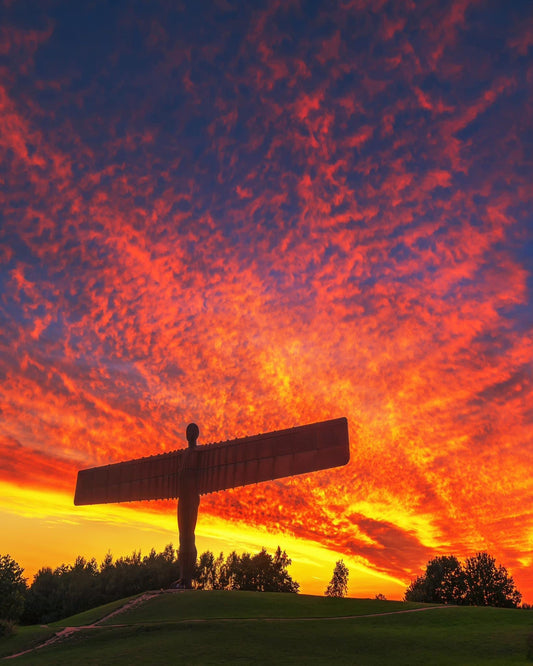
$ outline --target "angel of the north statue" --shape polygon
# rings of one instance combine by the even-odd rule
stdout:
[[[344,465],[349,461],[349,442],[347,418],[340,418],[311,424],[202,446],[196,445],[200,429],[192,422],[185,430],[189,448],[79,471],[74,500],[75,505],[178,498],[178,507],[180,587],[191,588],[197,553],[195,545],[195,529],[201,495],[223,490]]]

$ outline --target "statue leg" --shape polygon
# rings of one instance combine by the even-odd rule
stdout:
[[[179,551],[178,556],[178,560],[180,572],[180,582],[181,586],[187,589],[191,589],[197,557],[197,550],[195,544],[195,528],[197,520],[198,510],[200,499],[199,495],[195,494],[181,496],[178,502]]]

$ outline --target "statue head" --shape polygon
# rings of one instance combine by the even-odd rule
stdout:
[[[197,444],[197,439],[199,435],[199,429],[196,423],[190,423],[187,427],[186,431],[186,435],[189,447],[195,447]]]

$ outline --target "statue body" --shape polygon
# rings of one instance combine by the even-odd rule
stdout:
[[[178,558],[180,573],[179,588],[191,588],[197,556],[195,534],[200,499],[200,495],[348,464],[350,458],[347,419],[339,418],[308,425],[197,447],[198,426],[192,422],[187,428],[188,448],[148,457],[111,464],[79,471],[74,500],[75,505],[178,498],[179,551]]]
[[[183,453],[179,475],[179,497],[177,511],[179,535],[179,545],[178,560],[180,575],[178,587],[191,590],[197,556],[197,551],[195,543],[195,529],[197,521],[200,498],[198,486],[198,452],[196,442],[199,432],[198,426],[192,422],[187,429],[187,438],[189,446]]]

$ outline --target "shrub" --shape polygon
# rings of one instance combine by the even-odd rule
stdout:
[[[0,638],[7,638],[15,633],[15,627],[14,623],[10,620],[0,619]]]

